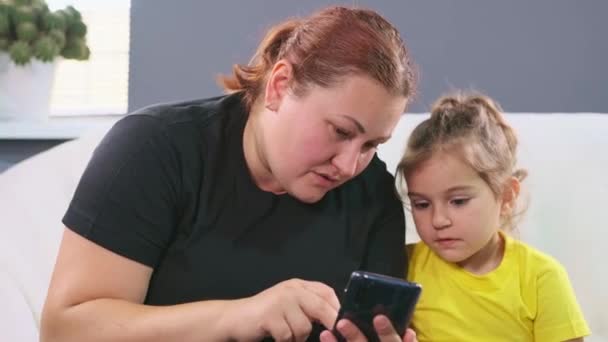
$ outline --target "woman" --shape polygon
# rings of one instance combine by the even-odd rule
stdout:
[[[337,7],[325,9],[302,20],[287,21],[270,30],[248,66],[234,66],[234,75],[221,79],[230,96],[143,108],[117,123],[96,149],[64,218],[65,229],[42,318],[42,341],[146,341],[259,340],[270,337],[279,341],[336,340],[331,330],[339,307],[338,296],[352,271],[358,268],[400,277],[403,271],[404,220],[402,206],[393,189],[394,180],[374,154],[377,146],[389,138],[414,88],[409,56],[396,29],[374,11]],[[382,340],[401,340],[384,316],[374,319]],[[360,340],[363,336],[350,321],[340,321],[336,328],[348,340]]]

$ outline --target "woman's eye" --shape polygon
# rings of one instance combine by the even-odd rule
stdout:
[[[378,144],[376,143],[366,143],[363,148],[365,152],[366,151],[375,150],[378,146]]]
[[[459,198],[451,200],[452,204],[456,206],[462,206],[468,203],[470,199],[471,198]]]
[[[334,128],[336,134],[341,138],[348,139],[346,138],[350,138],[351,135],[350,132],[344,129],[337,127]]]

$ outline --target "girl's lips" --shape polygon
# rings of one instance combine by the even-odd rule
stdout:
[[[443,238],[441,239],[436,239],[435,241],[440,247],[447,248],[452,247],[461,240],[453,238]]]

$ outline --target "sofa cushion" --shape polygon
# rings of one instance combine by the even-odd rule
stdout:
[[[59,245],[63,228],[61,220],[83,171],[94,149],[104,132],[95,132],[81,139],[67,142],[25,160],[10,168],[0,175],[0,207],[2,211],[0,218],[0,263],[21,287],[23,294],[32,309],[32,317],[39,320]]]

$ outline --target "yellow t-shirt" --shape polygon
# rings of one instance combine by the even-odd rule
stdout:
[[[500,265],[494,270],[482,276],[476,275],[441,259],[422,242],[407,246],[409,258],[409,272],[407,280],[422,284],[422,293],[412,320],[412,327],[416,332],[420,342],[429,341],[437,342],[446,341],[561,341],[590,335],[590,330],[583,316],[565,270],[555,259],[501,233],[505,241],[505,253]]]

